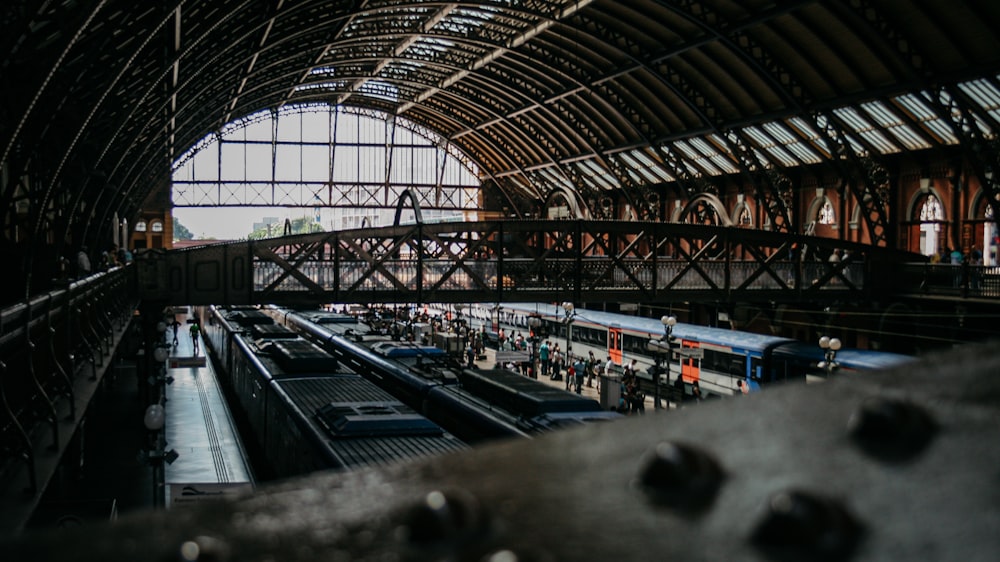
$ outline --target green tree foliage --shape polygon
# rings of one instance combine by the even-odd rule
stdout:
[[[173,241],[186,240],[190,240],[194,239],[194,235],[191,231],[178,221],[174,218],[173,225]]]
[[[313,217],[302,217],[300,218],[290,219],[291,227],[291,234],[302,234],[325,231],[321,225],[315,221]],[[250,239],[261,239],[279,237],[285,234],[284,222],[280,222],[271,225],[270,228],[266,227],[254,230],[249,236]]]

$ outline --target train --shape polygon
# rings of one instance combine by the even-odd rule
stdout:
[[[327,350],[342,362],[363,373],[405,403],[467,442],[474,443],[495,439],[531,437],[549,431],[589,423],[619,419],[621,414],[604,408],[596,400],[549,386],[539,381],[501,368],[487,369],[469,368],[447,350],[456,342],[447,342],[442,345],[424,344],[417,341],[403,341],[392,333],[392,321],[384,318],[366,324],[353,315],[326,311],[299,311],[270,307],[267,312],[281,325],[285,325]],[[438,334],[443,338],[458,337],[454,334]]]
[[[223,380],[255,441],[269,478],[278,479],[324,470],[350,470],[466,450],[468,445],[341,362],[325,350],[253,308],[206,307],[199,310],[203,335]]]
[[[485,326],[505,325],[507,329],[528,329],[527,318],[537,315],[541,320],[541,330],[556,341],[571,337],[574,355],[586,355],[592,351],[601,359],[609,357],[620,367],[636,359],[639,376],[651,381],[657,360],[661,361],[660,374],[666,376],[665,383],[683,385],[684,396],[690,399],[696,386],[702,397],[718,397],[757,391],[770,384],[798,381],[814,382],[824,379],[831,372],[839,373],[887,369],[915,361],[915,357],[889,352],[843,348],[835,353],[835,369],[825,370],[826,351],[817,345],[789,338],[718,328],[678,323],[671,328],[669,341],[662,320],[584,309],[567,309],[557,304],[525,303],[503,303],[500,308],[493,304],[482,303],[468,306],[465,314]]]

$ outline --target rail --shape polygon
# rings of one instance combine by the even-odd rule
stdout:
[[[139,258],[139,285],[144,297],[180,304],[292,304],[410,302],[420,303],[624,300],[631,302],[655,302],[670,299],[802,301],[844,299],[871,300],[892,289],[889,273],[915,255],[838,240],[737,228],[686,224],[609,221],[536,220],[430,224],[361,229],[214,245],[169,252],[148,252]]]

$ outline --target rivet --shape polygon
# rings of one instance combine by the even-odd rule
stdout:
[[[687,510],[700,510],[711,504],[724,478],[724,473],[718,462],[706,452],[692,446],[670,442],[664,442],[658,444],[644,456],[639,478],[637,483],[650,500],[656,504],[676,509]]]
[[[863,527],[840,502],[833,499],[800,491],[783,491],[771,497],[764,517],[753,533],[751,540],[768,555],[777,560],[844,560],[849,556],[863,536]]]
[[[472,535],[477,535],[485,531],[487,526],[486,519],[476,500],[467,494],[455,492],[444,492],[436,490],[429,493],[420,501],[410,509],[406,519],[407,539],[415,545],[426,545],[436,543],[462,540]]]
[[[852,414],[848,422],[848,431],[856,443],[869,455],[888,461],[899,461],[912,458],[927,446],[936,430],[936,425],[927,411],[913,403],[895,398],[878,397],[866,399]]]
[[[486,554],[479,558],[479,562],[550,562],[555,559],[548,553],[537,549],[502,548],[489,551]]]
[[[179,549],[180,560],[187,562],[223,562],[229,560],[231,556],[231,550],[228,544],[224,541],[213,537],[203,536],[198,536],[193,540],[189,540],[182,543]]]

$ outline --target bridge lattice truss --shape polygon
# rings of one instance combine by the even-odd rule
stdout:
[[[913,259],[912,255],[881,248],[830,239],[727,227],[653,222],[533,220],[405,225],[293,236],[259,241],[247,241],[145,255],[139,265],[141,296],[181,304],[201,304],[445,302],[592,301],[656,302],[691,300],[723,302],[773,300],[789,301],[870,298],[885,288],[882,283],[893,264]],[[843,256],[838,262],[828,259],[835,252]]]

